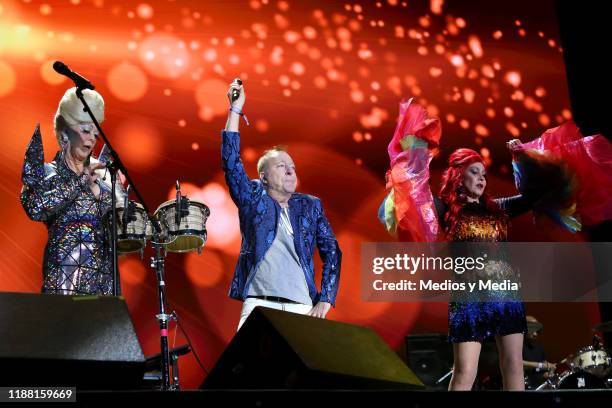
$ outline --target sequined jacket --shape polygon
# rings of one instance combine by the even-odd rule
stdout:
[[[240,157],[240,134],[236,132],[222,131],[222,164],[230,194],[239,211],[240,225],[242,236],[241,249],[228,295],[234,299],[244,300],[257,267],[274,240],[281,208],[277,201],[270,197],[259,180],[249,180]],[[289,200],[289,214],[294,232],[294,245],[307,282],[310,296],[314,304],[320,301],[334,304],[339,284],[341,257],[341,252],[331,227],[323,211],[320,199],[310,195],[294,193]],[[316,289],[313,258],[316,245],[323,263],[321,292]]]
[[[22,175],[23,188],[21,194],[21,204],[31,220],[44,222],[48,230],[48,239],[44,254],[42,293],[72,295],[112,295],[113,282],[110,252],[107,244],[106,229],[102,217],[111,207],[111,192],[106,184],[100,183],[101,194],[96,198],[89,187],[86,175],[79,176],[66,165],[61,153],[57,154],[52,162],[44,164],[44,155],[40,130],[38,125],[26,151]]]

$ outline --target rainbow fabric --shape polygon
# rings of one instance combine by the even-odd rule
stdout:
[[[389,191],[379,210],[379,218],[389,232],[394,235],[400,232],[402,241],[425,242],[436,241],[439,227],[432,195],[429,186],[429,163],[437,153],[441,132],[441,126],[439,118],[429,116],[426,110],[420,105],[413,103],[413,99],[400,102],[400,113],[398,122],[392,139],[388,146],[388,152],[391,164],[390,169],[386,175],[386,186]]]

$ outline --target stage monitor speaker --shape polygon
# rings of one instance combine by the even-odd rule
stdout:
[[[612,33],[609,27],[609,15],[607,2],[596,0],[575,1],[557,0],[555,2],[559,26],[559,30],[565,64],[573,118],[585,136],[601,133],[612,141],[612,126],[609,116],[610,96],[612,92],[612,79],[610,73],[611,65],[606,50],[612,39]]]
[[[430,388],[447,389],[450,376],[447,377],[446,381],[436,382],[449,372],[453,364],[452,345],[449,343],[445,334],[430,333],[432,334],[419,334],[406,336],[405,340],[407,361],[409,366],[423,383]]]
[[[43,295],[38,294],[1,293],[0,301],[0,386],[75,386],[81,389],[102,389],[135,388],[142,382],[145,360],[124,300],[116,297]]]
[[[610,97],[612,93],[612,77],[610,73],[612,68],[607,50],[612,40],[612,31],[609,26],[608,2],[593,0],[576,1],[556,0],[555,4],[559,23],[559,30],[565,64],[573,118],[584,135],[602,134],[612,142],[612,120],[610,120]],[[612,241],[612,220],[606,220],[599,224],[586,227],[590,241],[605,242]],[[594,253],[595,265],[598,282],[607,282],[610,278],[611,271],[604,266],[605,262],[598,262],[601,258]],[[599,302],[601,321],[612,320],[612,302]],[[612,332],[605,332],[604,344],[612,344]],[[600,298],[610,294],[601,292]]]
[[[403,362],[374,331],[369,328],[260,307],[256,307],[225,350],[201,387],[208,389],[417,389],[425,387]]]

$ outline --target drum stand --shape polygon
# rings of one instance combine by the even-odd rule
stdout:
[[[170,358],[168,342],[168,331],[169,321],[176,320],[174,313],[166,314],[166,305],[165,265],[165,254],[162,254],[163,246],[160,234],[156,232],[152,244],[155,254],[151,259],[151,267],[156,270],[158,285],[159,314],[156,315],[159,325],[160,331],[160,340],[161,352],[160,356],[161,362],[161,375],[162,377],[161,390],[164,391],[178,390],[178,374],[177,365],[172,365],[175,367],[173,371],[174,373],[173,384],[170,383]]]
[[[454,371],[454,367],[448,371],[448,372],[438,379],[435,383],[436,386],[440,384],[450,376],[452,375]]]
[[[105,143],[108,150],[108,156],[107,167],[111,173],[112,214],[111,247],[112,251],[113,295],[118,296],[120,292],[120,286],[116,245],[117,241],[116,183],[118,171],[121,171],[142,205],[146,214],[149,214],[149,210],[144,199],[140,194],[118,154],[113,148],[102,128],[87,103],[83,95],[85,89],[94,89],[93,85],[83,78],[79,77],[76,79],[71,77],[77,86],[76,94],[83,106],[83,111],[88,114]],[[151,259],[151,265],[157,272],[159,300],[159,312],[156,316],[160,326],[161,364],[162,379],[161,390],[165,391],[178,389],[178,370],[176,371],[174,384],[170,384],[169,366],[170,362],[168,347],[168,322],[175,317],[166,313],[165,303],[166,299],[164,275],[164,256],[162,256],[161,227],[157,219],[153,217],[151,220],[154,231],[154,241],[152,245],[156,254]]]
[[[546,379],[546,381],[534,389],[537,391],[538,391],[550,389],[554,389],[557,387],[556,386],[552,379],[548,378],[550,379]]]

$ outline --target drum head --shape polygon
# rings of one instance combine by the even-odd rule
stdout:
[[[141,203],[135,202],[130,200],[130,203],[134,205],[137,210],[141,210],[144,211],[144,207]],[[117,203],[117,210],[123,211],[124,207],[124,203],[122,200],[118,200]]]
[[[159,211],[165,208],[170,206],[174,206],[176,202],[176,200],[170,200],[168,201],[167,201],[158,206],[159,207],[155,210],[154,215],[157,215]]]
[[[154,213],[154,215],[156,215],[161,211],[167,208],[172,208],[176,205],[176,201],[175,199],[173,200],[169,200],[165,202],[158,206],[158,207]],[[210,213],[208,206],[203,202],[198,200],[193,199],[189,199],[190,206],[191,205],[192,205],[200,207],[205,209],[205,213],[206,212],[208,216]]]
[[[117,242],[117,252],[121,254],[137,252],[142,250],[145,245],[145,241],[137,239],[119,239]]]
[[[181,253],[195,251],[203,247],[206,241],[206,235],[202,236],[198,235],[179,235],[172,241],[164,246],[167,252],[174,252]]]
[[[604,381],[596,376],[587,372],[582,371],[578,371],[567,375],[562,378],[559,384],[559,389],[601,389],[606,388]]]
[[[596,349],[590,345],[579,350],[572,361],[575,367],[600,377],[604,376],[609,372],[610,364],[610,358],[607,352],[602,349]]]

